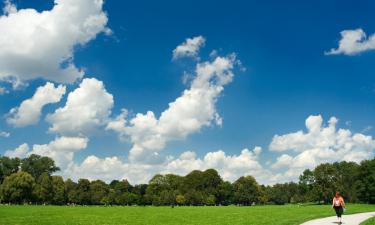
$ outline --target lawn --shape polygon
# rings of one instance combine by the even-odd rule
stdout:
[[[374,217],[372,218],[371,218],[367,220],[360,224],[363,225],[374,225],[375,223],[375,217]]]
[[[27,224],[42,225],[49,224],[57,225],[96,224],[100,225],[111,224],[127,224],[132,225],[149,224],[156,225],[161,224],[165,225],[170,224],[195,224],[203,225],[212,224],[216,225],[225,224],[255,224],[259,225],[264,224],[283,224],[288,225],[297,224],[315,218],[335,215],[333,211],[328,205],[320,206],[321,205],[300,206],[295,205],[277,206],[263,206],[241,207],[232,206],[212,207],[177,207],[173,208],[169,207],[119,207],[81,206],[72,207],[66,206],[8,206],[2,205],[0,208],[0,224],[12,225],[15,224]],[[348,205],[348,213],[375,211],[375,205]]]

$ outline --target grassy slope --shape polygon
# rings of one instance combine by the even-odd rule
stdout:
[[[374,217],[372,218],[371,218],[367,220],[360,224],[363,225],[374,225],[375,223],[375,217]]]
[[[213,224],[217,225],[224,224],[255,224],[259,225],[266,224],[289,224],[287,225],[297,224],[315,218],[335,215],[330,206],[305,206],[287,205],[285,206],[271,206],[237,207],[233,206],[225,207],[177,207],[173,208],[169,207],[89,207],[45,206],[0,206],[0,224],[5,224],[9,225],[18,224],[29,224],[42,225],[49,224],[60,225],[64,224],[68,225],[77,224],[129,224],[133,225],[146,224],[156,225],[161,224],[165,225],[172,224],[195,224],[200,225]],[[375,211],[375,205],[348,205],[348,212],[353,213],[369,211]]]

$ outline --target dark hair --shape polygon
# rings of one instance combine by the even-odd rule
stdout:
[[[335,195],[335,197],[341,197],[340,192],[337,191]]]

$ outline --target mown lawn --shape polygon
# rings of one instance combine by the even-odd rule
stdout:
[[[372,218],[371,218],[367,220],[360,224],[363,225],[374,225],[375,223],[375,217],[374,217]]]
[[[149,206],[143,207],[120,207],[78,206],[74,207],[64,206],[10,206],[2,205],[0,208],[0,224],[12,225],[17,224],[26,224],[43,225],[48,224],[59,225],[96,224],[94,225],[117,224],[141,225],[148,224],[156,225],[181,224],[187,224],[205,225],[212,224],[217,225],[226,224],[230,225],[239,224],[255,224],[259,225],[284,224],[286,225],[299,224],[310,219],[335,215],[330,206],[311,205],[307,206],[288,205],[284,206],[263,206],[241,207],[232,206],[212,207],[153,207]],[[348,213],[375,211],[375,205],[359,205],[348,205]]]

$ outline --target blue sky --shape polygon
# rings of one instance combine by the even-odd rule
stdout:
[[[375,121],[375,70],[373,64],[375,57],[374,44],[368,39],[368,47],[352,54],[341,53],[330,55],[324,54],[333,48],[337,49],[342,38],[340,31],[361,29],[370,37],[375,31],[374,17],[375,2],[366,0],[359,4],[353,1],[316,1],[309,3],[298,1],[192,1],[182,5],[175,1],[156,2],[152,1],[105,1],[102,8],[109,20],[103,25],[112,31],[106,33],[104,28],[97,32],[97,36],[82,44],[73,41],[72,61],[77,68],[84,68],[84,76],[72,82],[59,82],[43,75],[23,80],[24,85],[13,89],[5,77],[11,74],[0,75],[0,86],[8,90],[0,96],[0,131],[10,133],[9,137],[0,137],[0,155],[26,142],[31,152],[33,144],[46,144],[66,134],[48,131],[51,123],[46,122],[46,115],[65,105],[68,94],[76,89],[84,78],[94,78],[104,83],[107,92],[113,95],[114,101],[109,118],[114,118],[121,113],[122,108],[127,108],[130,117],[152,110],[157,118],[190,85],[183,82],[184,73],[194,74],[196,63],[214,60],[209,55],[215,49],[223,58],[234,52],[242,65],[233,67],[234,77],[217,99],[215,108],[223,120],[222,125],[206,125],[184,137],[171,140],[158,152],[163,155],[178,158],[180,154],[188,150],[196,153],[195,159],[202,159],[209,152],[223,150],[227,156],[239,156],[243,148],[253,149],[256,145],[262,148],[261,154],[254,156],[264,172],[253,172],[264,182],[282,181],[296,178],[282,173],[292,168],[276,167],[268,170],[283,153],[293,158],[317,146],[310,146],[323,140],[307,142],[310,147],[300,147],[297,151],[291,147],[284,151],[282,147],[268,148],[275,135],[286,135],[302,130],[306,133],[305,120],[311,115],[321,115],[323,122],[322,129],[327,126],[330,118],[335,117],[340,121],[334,126],[372,138],[365,148],[370,150],[359,159],[371,158],[374,152],[373,141]],[[39,123],[17,128],[7,122],[8,112],[24,100],[32,97],[37,87],[45,85],[48,80],[57,85],[61,83],[66,86],[66,92],[57,103],[44,105]],[[128,154],[134,143],[128,140],[119,140],[117,133],[103,129],[104,125],[94,133],[77,135],[89,139],[86,148],[75,152],[73,160],[77,167],[89,156],[93,155],[99,159],[115,157],[128,166]],[[172,60],[172,51],[187,39],[199,36],[205,37],[205,45],[199,49],[199,59],[192,57],[183,57],[177,60]],[[17,0],[10,3],[0,3],[1,8],[11,4],[18,8],[18,12],[5,12],[0,19],[17,14],[22,9],[32,8],[40,12],[53,9],[53,1],[35,1]],[[166,165],[162,163],[149,172],[163,172]],[[59,39],[50,41],[63,42],[67,33],[59,33]],[[335,143],[324,148],[338,150]],[[141,182],[125,173],[122,177]],[[0,33],[7,32],[6,27],[0,25]],[[252,174],[253,170],[244,168],[245,173]],[[242,174],[232,174],[228,179]],[[70,4],[68,0],[60,0],[66,4]],[[226,168],[218,168],[223,174]],[[47,50],[43,57],[49,58]],[[326,161],[318,158],[316,163]],[[107,177],[110,171],[102,172]],[[86,4],[89,0],[79,0]],[[21,25],[26,27],[31,25],[26,23]],[[345,151],[344,155],[352,154]],[[278,178],[271,179],[276,174]]]

